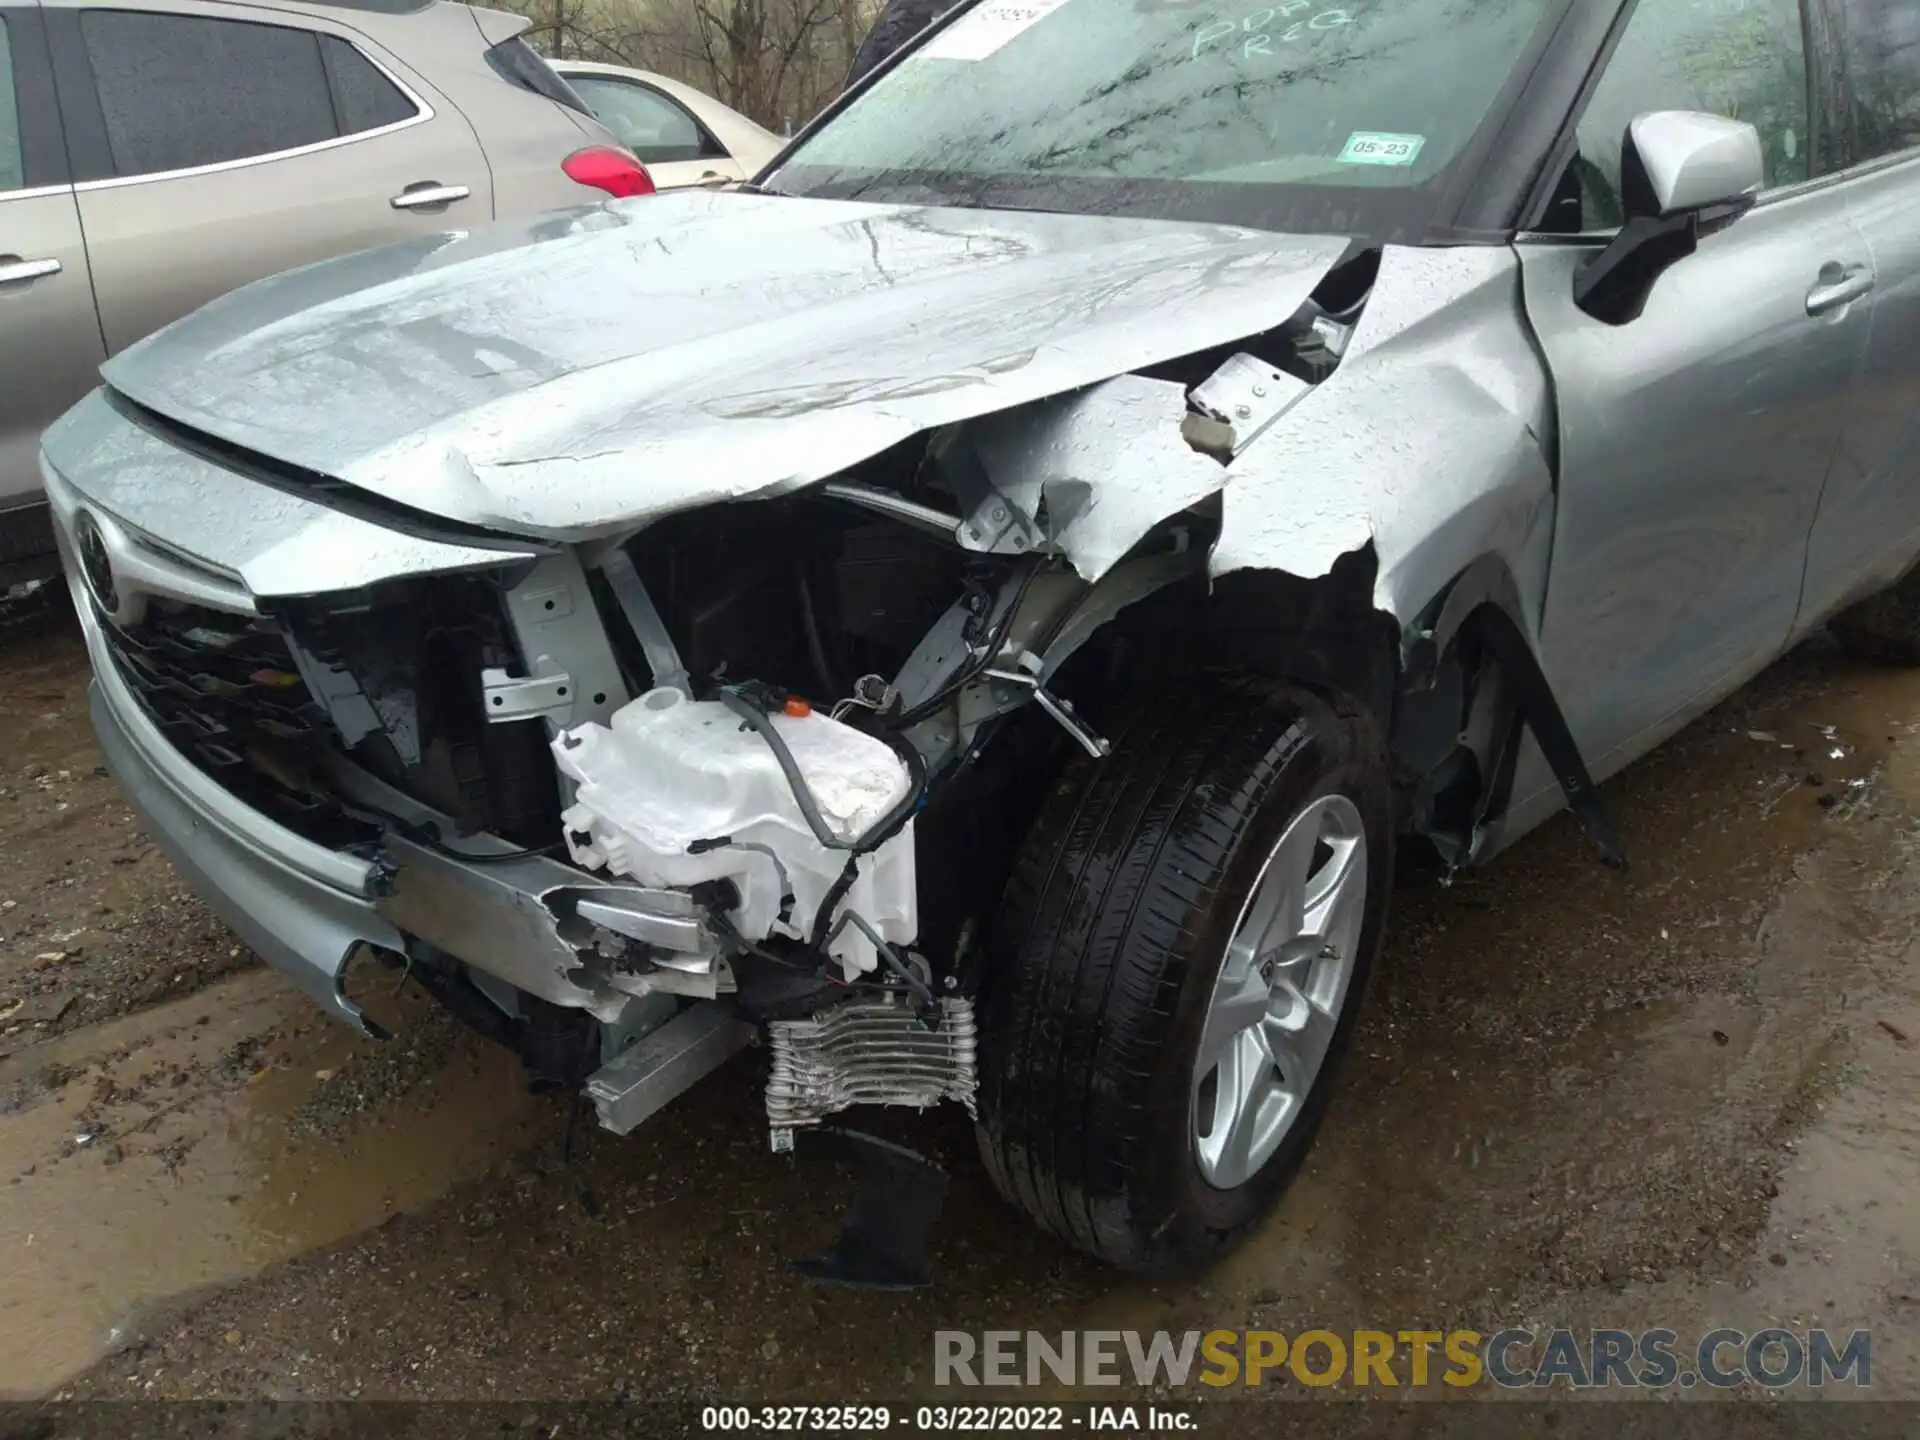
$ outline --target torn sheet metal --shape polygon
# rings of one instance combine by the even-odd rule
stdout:
[[[163,415],[246,448],[448,519],[562,539],[607,534],[695,505],[787,492],[834,475],[910,436],[1067,392],[1277,326],[1290,318],[1348,247],[1344,238],[1284,236],[1240,227],[1095,216],[879,205],[688,190],[347,257],[248,286],[107,362],[109,384]]]
[[[1228,467],[1221,536],[1209,566],[1215,576],[1246,568],[1278,569],[1306,579],[1326,575],[1336,558],[1373,541],[1379,557],[1374,603],[1385,612],[1410,621],[1457,575],[1484,553],[1501,555],[1517,579],[1529,627],[1537,618],[1551,540],[1553,480],[1537,437],[1549,432],[1549,396],[1540,365],[1511,319],[1518,302],[1518,266],[1510,251],[1486,246],[1448,250],[1387,247],[1372,293],[1339,368]]]
[[[1181,431],[1189,409],[1185,389],[1178,383],[1125,374],[1084,392],[978,421],[968,431],[986,472],[1002,495],[1020,510],[1047,543],[1061,550],[1085,580],[1096,580],[1133,548],[1154,526],[1223,488],[1230,472],[1193,449]]]
[[[976,421],[965,429],[995,487],[1090,581],[1104,573],[1159,523],[1220,491],[1224,496],[1222,530],[1209,567],[1215,577],[1242,569],[1271,569],[1310,579],[1325,576],[1337,558],[1374,542],[1380,558],[1375,604],[1408,621],[1481,554],[1498,553],[1515,573],[1531,623],[1543,591],[1552,513],[1552,478],[1536,437],[1546,432],[1548,396],[1537,363],[1510,322],[1519,276],[1510,252],[1390,248],[1340,369],[1316,388],[1294,380],[1271,395],[1254,397],[1255,366],[1236,356],[1193,392],[1240,422],[1229,464],[1195,450],[1182,430],[1194,407],[1180,384],[1126,374],[1078,393]]]
[[[1193,449],[1180,431],[1192,409],[1183,386],[1127,372],[1250,337],[1290,320],[1345,249],[1341,240],[1105,217],[940,210],[685,192],[327,263],[241,291],[108,363],[107,376],[144,403],[231,440],[449,518],[546,535],[614,533],[691,506],[777,494],[824,479],[918,432],[958,428],[1000,493],[1088,579],[1097,578],[1164,519],[1224,491],[1223,525],[1211,572],[1263,567],[1313,579],[1372,539],[1379,556],[1378,607],[1407,620],[1480,553],[1499,553],[1515,574],[1532,623],[1543,588],[1552,516],[1552,480],[1537,437],[1551,432],[1545,378],[1511,317],[1519,302],[1516,260],[1504,248],[1389,248],[1339,369],[1318,387],[1303,388],[1225,464]],[[326,546],[372,574],[425,566],[414,540],[388,532],[383,542]],[[231,549],[211,508],[165,525],[223,565]],[[98,400],[55,427],[48,452],[87,460]],[[278,570],[308,585],[321,551],[307,545],[272,548]],[[283,593],[284,576],[254,562],[239,568],[255,593]],[[256,510],[278,514],[287,496],[248,485]],[[115,482],[82,462],[81,489]]]

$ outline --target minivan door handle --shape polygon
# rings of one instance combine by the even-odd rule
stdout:
[[[1835,311],[1868,294],[1875,286],[1875,273],[1865,264],[1843,266],[1836,262],[1830,262],[1822,267],[1816,283],[1807,293],[1805,307],[1807,315],[1817,317]]]
[[[63,267],[61,261],[52,258],[34,259],[23,259],[16,255],[0,256],[0,285],[21,284],[60,273]]]
[[[429,209],[446,206],[454,202],[468,198],[471,194],[469,187],[462,185],[441,185],[435,182],[424,182],[409,187],[390,199],[390,205],[397,210]]]

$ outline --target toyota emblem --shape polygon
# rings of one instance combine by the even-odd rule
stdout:
[[[95,601],[108,616],[118,615],[120,603],[111,559],[102,530],[92,516],[83,512],[78,516],[75,527],[75,543],[78,561],[84,580]]]

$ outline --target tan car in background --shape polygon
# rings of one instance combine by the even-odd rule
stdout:
[[[644,172],[520,38],[525,18],[434,0],[338,0],[334,4],[228,3],[224,0],[0,0],[0,584],[53,572],[57,565],[35,458],[41,430],[98,383],[97,366],[108,356],[236,286],[337,254],[649,188]]]
[[[660,189],[750,179],[788,142],[713,97],[693,87],[658,74],[614,65],[562,59],[550,62],[598,119],[644,163]]]

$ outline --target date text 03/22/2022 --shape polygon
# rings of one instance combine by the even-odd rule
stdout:
[[[1199,1427],[1195,1409],[1162,1405],[1027,1405],[964,1404],[915,1406],[853,1405],[706,1406],[701,1413],[702,1430],[746,1434],[817,1432],[838,1433],[897,1431],[914,1433],[1007,1434],[1070,1432],[1135,1434],[1192,1432]]]

